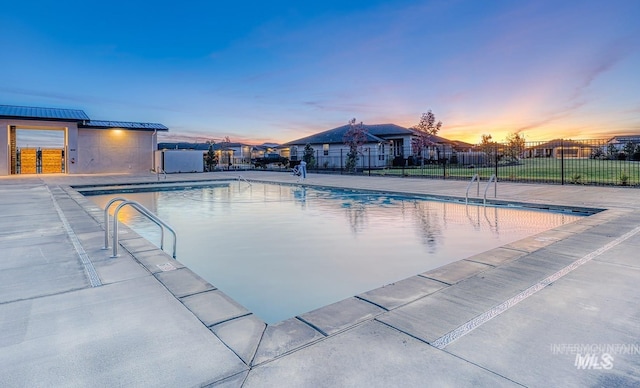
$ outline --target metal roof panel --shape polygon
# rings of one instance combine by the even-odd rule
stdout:
[[[29,119],[36,119],[63,120],[76,121],[89,120],[89,118],[84,111],[80,110],[52,108],[32,107],[4,105],[0,105],[0,117],[22,118]]]
[[[168,131],[167,127],[161,124],[157,123],[127,122],[115,121],[97,120],[91,120],[87,122],[80,125],[79,127],[84,128],[94,128],[98,129],[117,128],[140,130],[151,130]]]
[[[310,143],[311,144],[334,143],[343,143],[344,134],[349,130],[350,125],[345,125],[343,126],[328,130],[309,136],[285,143],[284,145],[298,145]],[[369,125],[363,124],[363,126],[367,131],[367,137],[370,142],[376,142],[383,141],[381,137],[384,136],[408,136],[413,134],[413,131],[393,124],[377,124]]]

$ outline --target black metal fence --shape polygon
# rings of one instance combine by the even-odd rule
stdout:
[[[420,155],[402,156],[376,156],[375,160],[365,152],[358,155],[355,169],[346,170],[347,158],[346,153],[339,156],[323,156],[319,151],[306,158],[308,172],[369,175],[373,175],[469,180],[476,174],[483,180],[489,179],[493,174],[501,181],[558,184],[610,185],[640,187],[640,143],[613,144],[605,140],[570,140],[560,139],[547,142],[527,142],[523,144],[494,143],[476,146],[466,150],[453,150],[449,147],[437,153],[438,157],[424,157]]]

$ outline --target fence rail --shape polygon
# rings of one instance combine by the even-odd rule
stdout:
[[[346,171],[346,155],[334,156],[325,156],[318,151],[306,156],[307,168],[308,172],[328,173],[395,176],[469,180],[476,174],[485,181],[494,174],[499,181],[531,183],[596,185],[605,186],[615,185],[620,186],[640,187],[640,143],[613,144],[605,140],[574,140],[558,139],[547,142],[527,142],[519,145],[500,143],[474,147],[468,150],[437,153],[446,157],[436,159],[413,155],[407,157],[385,155],[382,161],[378,155],[374,160],[364,151],[358,157],[355,169]],[[281,170],[282,166],[275,168]]]

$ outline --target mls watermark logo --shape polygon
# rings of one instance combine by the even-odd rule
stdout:
[[[596,370],[601,369],[609,370],[613,368],[613,364],[614,358],[610,353],[594,354],[587,353],[583,355],[577,352],[574,364],[577,369],[592,369]]]
[[[551,353],[557,355],[575,355],[574,366],[579,370],[613,370],[615,358],[619,355],[640,355],[640,344],[551,344]]]

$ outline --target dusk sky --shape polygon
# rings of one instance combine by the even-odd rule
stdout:
[[[0,104],[82,109],[93,119],[163,123],[171,129],[166,139],[190,137],[192,141],[217,140],[229,135],[231,140],[254,144],[290,141],[347,123],[352,117],[367,124],[392,123],[407,127],[417,124],[422,113],[431,109],[444,124],[439,136],[476,143],[484,133],[501,142],[508,133],[519,132],[528,140],[607,138],[619,134],[640,133],[640,0],[581,1],[477,1],[408,1],[351,0],[230,2],[210,1],[4,1],[0,15]]]

